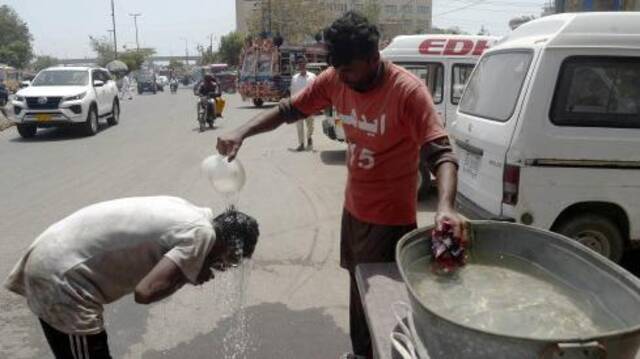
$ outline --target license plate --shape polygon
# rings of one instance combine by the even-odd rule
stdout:
[[[39,122],[46,122],[51,120],[52,116],[49,114],[37,114],[36,117],[36,121]]]
[[[470,176],[475,179],[478,174],[481,161],[481,156],[465,151],[464,154],[462,164],[462,171]]]

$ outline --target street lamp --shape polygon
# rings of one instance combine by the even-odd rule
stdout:
[[[134,22],[136,33],[136,48],[139,53],[140,48],[139,43],[138,31],[137,18],[138,17],[142,15],[142,13],[135,13],[131,14],[131,13],[128,15],[134,18]]]

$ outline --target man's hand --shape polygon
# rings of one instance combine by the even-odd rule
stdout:
[[[219,136],[217,140],[217,149],[220,154],[228,157],[229,162],[233,161],[237,155],[238,152],[243,142],[243,137],[238,131],[234,131],[229,133]]]
[[[453,233],[454,237],[459,238],[466,239],[466,224],[464,219],[459,215],[455,209],[448,207],[443,208],[439,208],[435,216],[435,224],[437,230],[442,230],[445,223],[448,223],[453,229]]]

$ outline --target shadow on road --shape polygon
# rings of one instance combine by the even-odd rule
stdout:
[[[263,110],[272,108],[277,106],[277,104],[273,103],[275,104],[266,104],[260,107],[256,107],[252,105],[241,106],[235,107],[236,109],[247,110]]]
[[[142,359],[172,358],[190,359],[213,358],[288,358],[323,359],[336,357],[350,347],[348,334],[337,327],[331,316],[325,314],[323,309],[317,308],[299,311],[290,310],[283,303],[270,303],[248,307],[246,311],[248,333],[243,335],[237,331],[238,315],[226,318],[220,322],[215,330],[209,333],[197,336],[191,341],[164,351],[147,351],[142,355]],[[244,354],[238,352],[244,350]]]
[[[346,161],[346,150],[332,150],[328,151],[322,151],[320,154],[321,161],[326,165],[345,165]]]
[[[81,128],[77,127],[61,127],[57,128],[48,128],[38,129],[35,137],[26,139],[19,136],[16,130],[16,137],[9,140],[12,142],[22,143],[47,142],[63,141],[72,140],[77,140],[89,137],[85,135]],[[100,123],[96,136],[112,127],[105,123]]]

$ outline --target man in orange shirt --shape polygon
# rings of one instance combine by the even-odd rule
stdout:
[[[435,221],[437,227],[442,228],[445,223],[451,225],[456,237],[463,236],[463,221],[453,207],[457,190],[457,160],[452,151],[448,137],[437,114],[429,91],[424,82],[403,68],[381,59],[378,46],[379,36],[377,28],[357,12],[347,12],[343,17],[335,21],[325,32],[331,67],[318,76],[313,83],[291,99],[283,100],[278,106],[233,131],[218,138],[217,149],[221,154],[235,157],[244,139],[253,135],[275,129],[284,123],[293,123],[330,106],[335,107],[343,124],[348,147],[348,175],[341,231],[341,266],[349,271],[351,279],[350,306],[350,332],[354,353],[345,354],[343,358],[372,357],[371,342],[360,297],[355,282],[355,266],[361,263],[393,261],[397,241],[406,233],[416,228],[417,199],[416,195],[419,160],[421,152],[426,156],[430,171],[436,175],[438,187],[438,205]]]

